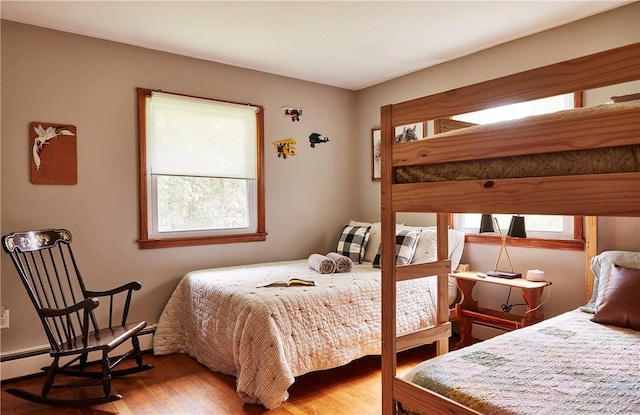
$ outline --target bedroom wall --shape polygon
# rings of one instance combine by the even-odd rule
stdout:
[[[640,3],[635,3],[567,25],[500,45],[495,47],[358,91],[356,99],[357,118],[358,154],[371,154],[371,128],[380,126],[379,115],[381,106],[455,88],[640,41]],[[548,317],[574,308],[586,302],[584,252],[526,248],[509,248],[515,266],[519,270],[542,268],[553,282],[551,297],[542,309]],[[599,250],[613,249],[640,250],[640,218],[601,218],[599,222]],[[357,213],[360,220],[375,221],[380,219],[380,182],[371,182],[370,177],[370,157],[360,157],[357,169]],[[491,270],[499,248],[494,245],[466,244],[462,262],[471,263],[472,269]],[[479,285],[475,294],[483,306],[498,307],[506,300],[505,290]],[[617,90],[587,94],[587,105],[606,101],[606,97],[618,94]],[[628,93],[640,91],[640,83],[632,83],[621,88]],[[522,303],[518,293],[513,292],[511,303]],[[411,223],[404,215],[398,219]]]
[[[162,309],[180,277],[190,270],[230,265],[303,258],[314,252],[325,253],[334,248],[341,227],[355,214],[355,196],[351,179],[354,175],[355,92],[268,74],[2,20],[1,25],[2,52],[1,233],[40,228],[64,227],[73,231],[76,253],[87,284],[94,289],[105,289],[136,278],[144,288],[134,299],[131,319],[145,319],[151,324],[157,322]],[[138,176],[136,87],[159,88],[168,91],[227,100],[265,105],[266,228],[269,234],[266,242],[145,250],[138,249]],[[29,125],[31,121],[67,123],[77,126],[78,160],[78,184],[72,186],[32,185],[29,176]],[[10,310],[10,328],[1,331],[1,351],[5,352],[45,344],[38,321],[8,257],[2,253],[1,303]],[[297,139],[297,155],[284,160],[276,156],[272,142],[289,137]],[[296,106],[304,110],[301,120],[294,123],[282,113],[281,106]],[[309,148],[308,137],[314,131],[330,138],[330,142]]]

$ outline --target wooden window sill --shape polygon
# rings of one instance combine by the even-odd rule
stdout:
[[[252,233],[250,234],[224,235],[220,236],[193,237],[187,238],[146,239],[137,241],[141,249],[151,249],[193,246],[204,245],[221,244],[251,242],[258,242],[266,240],[267,233]]]

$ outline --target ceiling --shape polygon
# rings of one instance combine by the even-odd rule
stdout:
[[[246,68],[353,90],[360,89],[493,46],[577,20],[627,4],[631,1],[369,1],[15,1],[1,0],[0,16],[5,19]]]

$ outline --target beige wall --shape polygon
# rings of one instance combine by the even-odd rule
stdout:
[[[298,258],[333,248],[339,227],[351,217],[371,221],[379,219],[380,183],[370,181],[370,128],[379,126],[380,106],[638,41],[640,6],[636,3],[590,19],[519,40],[356,92],[345,90],[189,58],[3,21],[2,25],[1,198],[1,233],[43,227],[68,227],[74,234],[76,250],[87,282],[95,289],[107,288],[135,278],[143,283],[142,293],[136,297],[132,317],[155,323],[171,292],[184,272],[200,268]],[[169,91],[265,105],[266,109],[265,129],[267,232],[267,242],[140,251],[135,241],[138,235],[137,185],[136,87],[159,88]],[[29,177],[28,124],[32,121],[69,123],[78,126],[78,184],[74,186],[30,185]],[[542,267],[554,280],[552,297],[545,311],[553,315],[583,303],[584,269],[582,252],[511,249],[513,260],[520,268]],[[1,302],[11,311],[11,327],[1,331],[1,348],[3,352],[45,344],[35,315],[7,257],[3,254]],[[636,219],[602,219],[601,241],[604,248],[640,249],[640,222]],[[497,251],[494,246],[467,246],[464,259],[478,269],[489,269]],[[276,157],[270,142],[290,136],[298,140],[298,156],[283,160]],[[304,109],[302,121],[295,124],[281,115],[281,106],[298,106]],[[305,139],[313,131],[330,137],[331,141],[311,149]],[[412,215],[404,219],[407,223],[428,223],[432,218]],[[480,294],[499,304],[505,297],[490,292]]]
[[[379,126],[380,107],[386,105],[494,78],[640,41],[640,3],[636,3],[580,21],[498,46],[452,61],[398,78],[357,92],[356,108],[357,112],[358,153],[370,152],[370,129]],[[544,308],[546,315],[555,315],[585,303],[585,265],[583,252],[524,248],[509,248],[515,266],[520,270],[536,268],[544,269],[553,282],[551,298]],[[640,249],[640,218],[600,218],[600,249]],[[376,221],[380,216],[380,183],[370,181],[370,160],[358,159],[357,188],[357,211],[361,220]],[[497,247],[492,245],[466,244],[462,262],[470,263],[474,270],[491,270],[497,254]],[[498,307],[507,299],[504,290],[478,287],[477,296],[487,306]],[[640,90],[640,84],[626,85],[628,93]],[[521,302],[516,293],[511,302]],[[587,99],[595,100],[594,95],[588,95]],[[411,222],[402,215],[401,221]],[[617,90],[609,96],[618,94]]]
[[[354,164],[354,125],[355,93],[351,91],[66,33],[6,21],[2,21],[2,68],[1,185],[2,233],[39,228],[64,227],[72,231],[77,256],[88,285],[94,289],[109,288],[132,279],[140,280],[144,288],[135,298],[131,318],[156,323],[166,301],[181,276],[189,270],[236,264],[303,258],[314,252],[325,252],[334,248],[340,228],[356,212],[352,178],[356,172]],[[266,217],[268,237],[266,242],[145,250],[138,249],[137,137],[136,86],[228,100],[265,105]],[[78,160],[78,184],[74,186],[32,185],[29,176],[28,124],[33,121],[67,123],[77,126]],[[2,253],[2,302],[10,311],[10,328],[1,331],[2,352],[46,343],[38,321],[8,257]],[[290,137],[297,139],[297,156],[285,160],[276,157],[272,141]],[[294,123],[282,113],[281,106],[296,106],[304,109],[302,121]],[[309,148],[308,137],[314,131],[330,138],[330,142]]]

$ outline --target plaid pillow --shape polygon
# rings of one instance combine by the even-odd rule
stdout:
[[[355,226],[345,225],[339,238],[336,251],[337,253],[348,257],[355,263],[362,264],[362,259],[369,236],[369,231],[372,226]]]
[[[396,265],[405,265],[410,263],[416,250],[417,242],[421,231],[407,230],[402,230],[397,232],[396,237]],[[381,268],[381,251],[382,247],[381,244],[375,257],[373,263],[373,267],[377,268]]]

